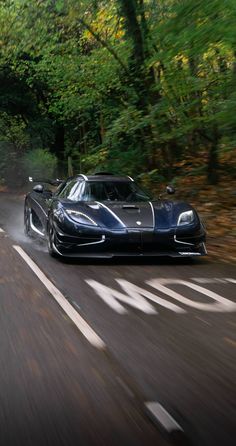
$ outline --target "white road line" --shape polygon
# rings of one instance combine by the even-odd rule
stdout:
[[[92,287],[101,299],[114,310],[120,314],[127,314],[128,310],[119,302],[121,302],[132,307],[141,311],[147,314],[157,314],[156,309],[147,301],[149,300],[173,311],[177,313],[185,313],[186,311],[180,307],[176,305],[171,302],[165,300],[143,288],[139,287],[132,283],[124,279],[115,279],[117,283],[121,286],[123,292],[118,291],[114,289],[104,285],[92,279],[88,280],[85,280],[88,285]]]
[[[106,346],[103,341],[88,324],[79,314],[73,307],[66,299],[63,295],[55,286],[46,276],[40,269],[36,264],[25,252],[20,246],[14,245],[13,247],[19,254],[24,260],[27,264],[32,270],[57,302],[67,315],[74,323],[79,330],[90,343],[95,347],[103,350]]]
[[[231,283],[236,283],[236,280],[235,279],[227,278],[226,280]]]
[[[211,283],[215,284],[222,283],[226,283],[226,280],[228,279],[220,278],[193,278],[189,279],[199,283],[206,284],[211,284]]]
[[[210,278],[211,279],[207,278],[191,278],[189,279],[199,283],[204,284],[215,283],[215,279],[213,278],[214,279]]]
[[[4,233],[5,231],[1,228],[0,227],[0,232]]]
[[[164,408],[162,405],[156,402],[146,402],[145,405],[152,418],[166,430],[169,434],[174,431],[178,430],[183,432],[182,428],[175,420]]]
[[[148,285],[152,286],[162,292],[186,305],[203,311],[224,312],[231,312],[236,311],[236,303],[229,300],[225,298],[220,295],[200,286],[184,280],[174,279],[154,279],[150,281],[145,281]],[[177,284],[182,285],[192,289],[200,293],[209,297],[215,301],[214,303],[204,303],[192,300],[187,298],[164,285],[168,285]]]

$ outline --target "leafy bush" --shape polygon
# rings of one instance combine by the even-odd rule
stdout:
[[[29,143],[29,139],[26,130],[26,125],[21,117],[15,117],[10,115],[5,112],[0,111],[0,181],[11,187],[20,187],[22,182],[21,173],[22,168],[21,163],[21,159]]]
[[[28,176],[49,178],[54,175],[57,165],[57,160],[56,156],[45,149],[35,149],[25,154],[22,160],[23,168],[25,175]]]

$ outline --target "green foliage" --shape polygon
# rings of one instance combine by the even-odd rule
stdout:
[[[5,112],[1,112],[0,115],[0,181],[5,182],[9,185],[19,185],[21,181],[21,159],[28,145],[29,141],[29,137],[26,131],[26,125],[24,121],[18,116],[14,117],[9,115]]]
[[[0,140],[5,141],[10,143],[14,146],[18,156],[20,156],[24,151],[29,142],[29,138],[26,132],[26,123],[22,120],[20,116],[13,116],[9,115],[5,112],[0,112]]]
[[[46,149],[37,149],[30,151],[25,154],[22,160],[22,165],[25,176],[41,177],[50,178],[54,176],[56,170],[57,164],[57,160],[55,156]]]
[[[151,0],[112,0],[108,2],[83,0],[44,0],[14,0],[0,3],[0,24],[1,28],[0,53],[0,139],[9,142],[8,150],[0,148],[1,156],[2,175],[6,176],[5,166],[12,155],[16,163],[28,148],[46,147],[57,156],[63,166],[67,169],[67,156],[71,157],[74,170],[93,171],[96,167],[109,169],[145,178],[146,183],[162,181],[164,177],[170,178],[184,171],[185,160],[192,159],[192,174],[207,173],[209,182],[216,181],[222,152],[227,144],[229,152],[234,150],[236,138],[235,106],[236,66],[236,9],[234,0],[197,0],[165,0],[158,2]]]

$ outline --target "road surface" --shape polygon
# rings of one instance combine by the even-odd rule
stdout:
[[[1,321],[0,414],[0,444],[19,445],[39,444],[44,445],[164,445],[176,440],[172,434],[174,429],[183,433],[192,445],[211,446],[233,446],[236,442],[235,422],[236,418],[236,269],[233,265],[211,263],[211,259],[198,259],[191,263],[182,261],[161,259],[141,260],[130,259],[107,261],[72,260],[62,261],[49,257],[45,244],[25,238],[23,230],[23,198],[1,193],[0,198],[0,272]],[[179,436],[179,444],[184,444],[184,437]]]

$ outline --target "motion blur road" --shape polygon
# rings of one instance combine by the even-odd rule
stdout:
[[[236,444],[236,333],[236,268],[232,265],[211,263],[211,259],[198,259],[193,262],[160,259],[138,260],[131,259],[106,261],[56,260],[48,255],[46,246],[42,242],[26,239],[23,230],[23,198],[1,193],[0,198],[0,316],[1,361],[0,374],[0,445],[87,445],[170,445],[170,437],[160,409],[151,420],[147,407],[148,402],[158,403],[167,411],[170,420],[182,429],[191,445],[208,446],[232,446]],[[80,317],[81,331],[57,303],[63,298]],[[33,269],[37,265],[38,278]],[[93,335],[99,342],[93,342]]]

